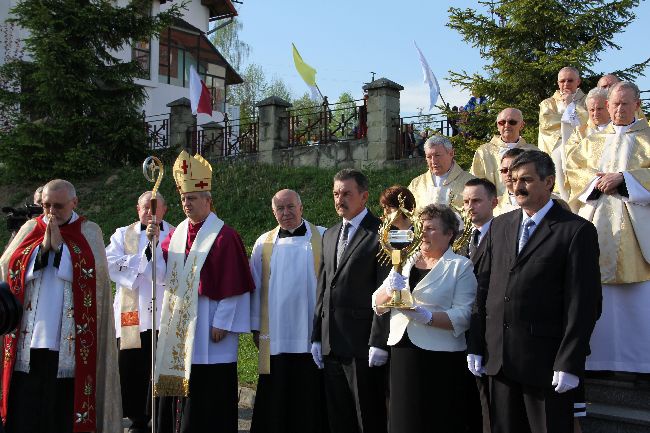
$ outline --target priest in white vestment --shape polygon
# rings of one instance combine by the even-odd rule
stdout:
[[[272,200],[272,211],[279,225],[274,229],[261,235],[255,243],[250,260],[250,266],[256,289],[251,295],[251,326],[256,344],[259,350],[259,378],[251,428],[252,433],[277,433],[298,431],[327,432],[326,417],[322,381],[322,373],[313,362],[310,350],[316,296],[318,268],[320,264],[323,227],[316,226],[302,218],[303,208],[300,197],[295,191],[285,189],[276,193]]]
[[[565,145],[575,128],[586,123],[588,118],[585,102],[585,95],[579,88],[581,81],[579,71],[572,67],[563,67],[558,74],[558,89],[551,97],[540,102],[538,148],[551,156],[556,168],[556,177],[555,190],[563,200],[568,201],[568,193],[564,187],[565,183],[564,174],[566,167],[566,154]]]
[[[214,213],[211,193],[212,167],[201,155],[191,156],[183,150],[173,166],[174,179],[181,196],[181,204],[187,217],[162,242],[162,250],[167,266],[154,377],[154,391],[161,399],[159,415],[158,433],[178,433],[215,432],[236,433],[238,429],[238,398],[237,365],[239,334],[250,332],[250,294],[254,287],[244,246],[239,234],[226,224]],[[150,238],[156,226],[148,225],[147,234]]]
[[[114,309],[115,329],[119,349],[118,358],[122,396],[123,417],[128,418],[131,422],[129,433],[145,433],[150,417],[147,412],[151,374],[152,302],[152,250],[146,234],[147,225],[151,222],[151,191],[147,191],[139,196],[136,207],[138,220],[127,226],[118,228],[112,236],[106,250],[110,278],[117,286],[113,305]],[[162,250],[159,243],[156,249],[157,278],[156,293],[156,329],[159,328],[166,265],[162,256]],[[164,199],[161,194],[157,193],[157,202],[156,215],[159,226],[157,239],[165,239],[173,227],[163,219],[167,209]]]
[[[570,155],[568,175],[573,199],[581,204],[578,213],[596,226],[599,237],[601,274],[603,286],[602,314],[594,330],[591,340],[591,353],[586,362],[586,369],[650,373],[650,232],[647,227],[650,216],[650,129],[646,120],[635,119],[635,113],[640,105],[640,94],[637,86],[628,82],[619,82],[610,89],[607,104],[612,123],[600,133],[587,136]]]
[[[452,205],[459,209],[463,206],[462,193],[466,182],[475,177],[462,169],[455,161],[453,145],[447,137],[440,135],[433,135],[424,144],[425,157],[428,169],[425,173],[412,179],[408,187],[415,197],[417,209],[421,209],[430,204]]]
[[[522,112],[518,109],[514,108],[506,108],[499,113],[497,117],[496,123],[499,134],[494,136],[489,142],[482,145],[476,150],[470,171],[471,174],[479,178],[485,178],[494,184],[497,189],[497,197],[505,192],[505,186],[500,180],[499,172],[501,159],[507,150],[515,148],[526,150],[538,150],[535,145],[527,143],[520,134],[525,125]]]

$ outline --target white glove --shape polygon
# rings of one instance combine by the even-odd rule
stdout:
[[[474,375],[478,377],[482,376],[485,372],[485,368],[482,364],[482,356],[474,354],[467,354],[467,362],[469,371]]]
[[[322,354],[321,342],[313,342],[311,346],[311,352],[313,359],[315,363],[319,369],[323,369],[324,367],[323,359]]]
[[[387,351],[380,348],[374,347],[369,347],[369,367],[377,367],[382,366],[387,363],[388,359],[388,355],[389,355]]]
[[[407,279],[401,274],[397,272],[392,268],[386,280],[386,286],[385,291],[387,295],[392,296],[393,291],[397,291],[405,289],[407,286]]]
[[[420,306],[415,306],[414,310],[401,310],[401,312],[407,316],[409,320],[417,322],[426,325],[431,320],[432,316],[432,312]]]
[[[555,391],[559,393],[563,393],[577,387],[579,383],[579,377],[569,373],[561,371],[554,371],[552,382],[552,385],[555,386]]]

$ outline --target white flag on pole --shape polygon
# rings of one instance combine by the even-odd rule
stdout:
[[[414,42],[415,46],[418,52],[424,78],[424,83],[428,84],[429,90],[430,102],[429,111],[433,108],[437,102],[440,92],[439,84],[428,63],[420,49],[415,41]]]

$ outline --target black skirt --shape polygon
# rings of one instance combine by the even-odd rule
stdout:
[[[389,406],[389,433],[433,432],[438,433],[457,433],[462,431],[463,402],[465,393],[465,376],[466,363],[464,352],[448,352],[432,351],[419,348],[412,344],[406,332],[401,341],[391,348],[390,383],[391,395]]]

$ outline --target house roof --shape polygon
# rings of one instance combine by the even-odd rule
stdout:
[[[209,11],[209,15],[210,21],[212,21],[234,17],[238,15],[238,14],[231,0],[201,0],[201,4],[207,7]],[[165,4],[168,0],[159,0],[160,4]]]
[[[203,31],[183,20],[175,17],[172,21],[171,27],[187,32],[198,35],[200,35],[200,39],[199,49],[202,51],[207,51],[211,54],[215,55],[220,61],[221,65],[225,67],[226,71],[225,82],[226,85],[234,85],[243,83],[244,81],[238,73],[212,43],[208,38]]]

